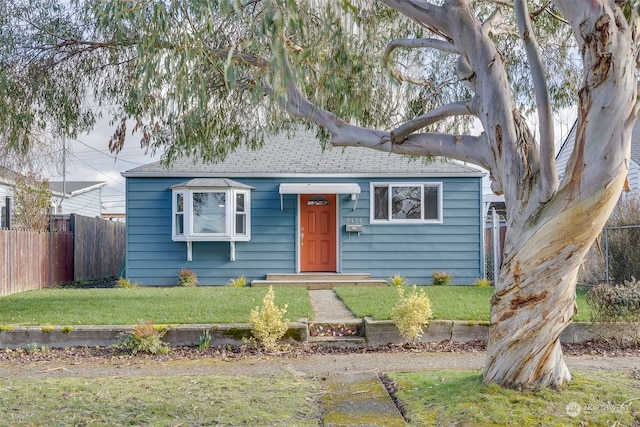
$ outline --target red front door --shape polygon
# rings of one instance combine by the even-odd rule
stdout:
[[[300,267],[302,272],[336,272],[337,235],[336,224],[336,195],[320,195],[300,194]]]

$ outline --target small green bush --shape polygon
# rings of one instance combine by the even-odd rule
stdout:
[[[636,346],[640,345],[640,329],[637,324],[640,320],[640,283],[633,276],[631,280],[626,280],[621,284],[616,285],[606,284],[600,284],[591,289],[586,295],[585,300],[591,307],[591,320],[596,327],[596,333],[605,339],[614,335],[619,344],[631,343]]]
[[[443,272],[433,271],[432,285],[437,286],[446,286],[451,284],[453,279],[453,276],[447,273]]]
[[[486,278],[477,278],[475,282],[472,284],[473,286],[482,287],[487,287],[491,286],[492,282],[492,281]]]
[[[204,330],[204,332],[200,335],[199,340],[199,344],[198,348],[201,350],[205,350],[209,348],[211,344],[211,336],[208,330]]]
[[[396,306],[392,309],[391,319],[398,329],[402,336],[411,342],[415,342],[422,335],[424,326],[427,326],[432,315],[431,304],[429,299],[422,289],[418,290],[416,285],[413,285],[411,294],[405,295],[403,287],[398,287],[399,301]]]
[[[406,285],[406,281],[404,277],[398,274],[388,278],[387,282],[389,286],[402,286]]]
[[[162,342],[161,338],[165,335],[167,329],[160,331],[154,327],[153,322],[141,323],[143,324],[134,325],[132,331],[129,333],[122,332],[118,337],[115,347],[132,354],[136,354],[140,352],[152,354],[164,354],[168,353],[168,348],[166,343]]]
[[[232,287],[238,287],[236,288],[246,287],[247,283],[246,284],[246,279],[244,276],[240,276],[240,277],[232,279],[231,278],[227,284],[227,286]]]
[[[250,322],[252,326],[252,332],[254,340],[268,352],[272,352],[278,350],[278,342],[286,333],[288,329],[288,319],[283,318],[286,312],[287,306],[280,308],[274,303],[275,295],[271,285],[263,300],[262,305],[251,310],[250,315]]]
[[[113,287],[126,289],[133,288],[137,287],[137,285],[133,283],[128,279],[121,277],[116,281],[115,286]]]
[[[198,282],[198,277],[195,271],[189,269],[183,268],[178,274],[178,285],[186,287],[195,287]]]
[[[34,342],[27,345],[26,349],[27,353],[39,353],[46,354],[50,353],[50,349],[48,346],[44,345],[40,345]]]

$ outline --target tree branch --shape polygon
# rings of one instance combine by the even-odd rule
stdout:
[[[347,125],[340,128],[338,134],[334,134],[331,141],[334,146],[341,146],[364,147],[390,153],[419,156],[426,156],[445,157],[475,164],[490,170],[492,166],[488,145],[484,134],[477,136],[443,134],[435,133],[410,134],[401,145],[392,143],[390,133],[382,131],[367,129],[351,125]]]
[[[271,88],[263,88],[268,95],[274,98],[277,103],[291,115],[311,121],[328,130],[332,135],[331,143],[335,146],[344,146],[365,147],[399,154],[429,156],[441,156],[475,164],[491,170],[492,166],[491,155],[485,135],[478,136],[454,135],[430,133],[408,135],[401,144],[392,143],[390,132],[364,128],[352,125],[337,117],[328,111],[314,105],[290,82],[288,86],[286,95],[277,96]]]
[[[433,28],[434,32],[439,34],[446,38],[449,38],[450,29],[447,24],[447,12],[443,7],[435,5],[429,2],[420,0],[382,0],[382,3],[406,16],[413,18],[415,21]]]
[[[434,109],[422,115],[416,117],[392,130],[390,134],[391,141],[395,144],[403,144],[408,136],[418,130],[428,126],[446,118],[454,116],[467,115],[473,115],[472,101],[459,101],[459,102],[448,104]]]
[[[555,160],[553,119],[544,68],[539,52],[539,47],[536,40],[527,7],[526,0],[514,0],[514,9],[520,35],[524,44],[532,76],[538,111],[538,124],[540,132],[540,171],[542,179],[540,181],[544,199],[550,198],[558,189],[558,181]]]
[[[391,55],[393,51],[399,48],[419,49],[420,48],[431,48],[452,53],[460,54],[460,53],[456,47],[450,42],[442,40],[430,38],[419,38],[415,39],[397,39],[390,42],[385,49],[384,56],[384,60],[386,64],[391,64]],[[424,86],[429,86],[429,81],[422,79],[417,79],[403,74],[394,66],[390,66],[390,71],[394,77],[399,81],[403,81]]]

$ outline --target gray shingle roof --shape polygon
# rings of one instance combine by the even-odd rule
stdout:
[[[222,163],[204,164],[189,158],[183,158],[176,161],[168,168],[157,162],[135,168],[123,173],[124,177],[159,176],[205,176],[266,177],[306,175],[355,176],[415,176],[470,175],[481,176],[485,174],[474,168],[455,162],[443,162],[438,160],[426,165],[422,160],[378,151],[373,149],[352,147],[342,148],[329,147],[323,151],[320,142],[310,134],[299,134],[290,139],[283,135],[276,136],[266,141],[262,149],[255,151],[242,147],[227,156]]]
[[[68,181],[64,182],[60,181],[50,181],[49,185],[52,191],[62,194],[63,188],[66,190],[66,194],[70,195],[74,195],[83,193],[94,189],[103,187],[107,185],[107,182],[101,181]]]

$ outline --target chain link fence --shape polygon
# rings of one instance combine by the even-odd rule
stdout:
[[[490,215],[485,217],[484,239],[485,251],[485,277],[490,280],[495,284],[497,280],[502,259],[502,252],[504,245],[506,226],[505,220],[492,208]]]
[[[630,280],[634,277],[640,280],[640,223],[631,225],[618,225],[605,227],[596,242],[590,250],[580,271],[578,281],[580,285],[591,286],[604,282],[615,284]],[[493,210],[485,218],[484,238],[485,252],[485,276],[495,284],[497,279],[502,259],[506,226],[504,219]]]

